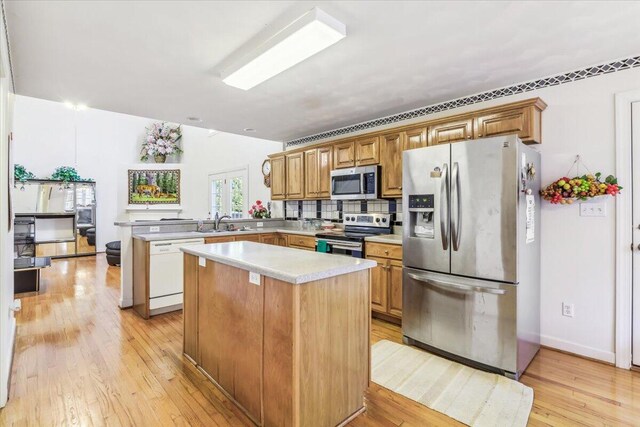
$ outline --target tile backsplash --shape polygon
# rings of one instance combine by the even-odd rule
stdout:
[[[289,220],[306,219],[322,219],[341,222],[343,213],[388,213],[395,214],[395,225],[401,225],[402,221],[402,199],[355,201],[317,200],[289,201],[284,201],[285,209],[285,218]]]

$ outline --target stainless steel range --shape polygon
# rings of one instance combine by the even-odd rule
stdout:
[[[326,242],[326,253],[341,254],[359,258],[364,258],[364,243],[366,237],[384,234],[390,234],[392,230],[392,214],[383,214],[355,213],[353,214],[344,214],[343,223],[344,231],[340,232],[328,232],[316,234],[316,247],[318,247],[320,240]]]

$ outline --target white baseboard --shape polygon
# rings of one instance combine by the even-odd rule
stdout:
[[[1,378],[6,378],[7,382],[2,385],[3,389],[0,393],[0,408],[4,407],[8,400],[9,387],[11,382],[11,375],[13,359],[14,355],[16,332],[16,319],[12,316],[10,318],[12,323],[10,327],[10,333],[8,346],[6,350],[10,353],[7,358],[7,363],[3,368],[2,366],[4,376]]]
[[[119,307],[123,309],[125,308],[129,308],[133,306],[133,302],[132,298],[128,298],[130,299],[120,299],[119,306]]]
[[[598,349],[553,337],[541,335],[541,344],[547,347],[553,348],[586,357],[603,361],[611,364],[615,363],[615,353]]]

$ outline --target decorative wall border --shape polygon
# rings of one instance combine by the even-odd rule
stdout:
[[[410,119],[421,117],[435,113],[490,100],[571,82],[633,68],[640,67],[640,56],[636,56],[569,72],[549,77],[530,81],[502,88],[484,92],[474,95],[436,104],[373,120],[293,140],[285,143],[285,147],[291,147],[324,139],[395,123]]]

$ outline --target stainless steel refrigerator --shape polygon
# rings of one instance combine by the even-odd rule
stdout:
[[[539,349],[540,321],[540,154],[513,135],[407,150],[403,156],[403,333],[405,342],[469,364],[517,378],[522,374]]]

